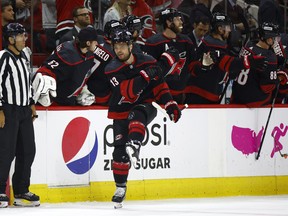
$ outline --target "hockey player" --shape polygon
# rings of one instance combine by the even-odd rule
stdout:
[[[142,29],[142,24],[140,18],[134,15],[129,15],[125,17],[124,17],[122,21],[132,35],[134,44],[133,47],[133,52],[142,52],[141,46],[145,45],[142,40],[138,40],[139,37],[141,33]]]
[[[228,80],[228,75],[231,79],[235,79],[242,70],[253,68],[263,70],[266,65],[266,60],[264,56],[258,56],[254,55],[244,56],[240,58],[229,55],[227,48],[227,40],[231,31],[231,21],[225,14],[215,13],[213,16],[211,23],[211,34],[205,36],[197,50],[197,59],[201,59],[198,63],[193,65],[192,75],[186,90],[186,103],[193,104],[218,104],[222,94],[222,83]],[[208,67],[202,67],[200,64],[201,60],[205,53],[209,53],[214,62]]]
[[[180,12],[172,8],[164,10],[160,13],[160,19],[164,29],[163,33],[159,33],[147,39],[145,46],[143,47],[143,51],[151,55],[156,59],[160,58],[161,54],[171,47],[173,47],[179,51],[179,55],[180,59],[178,63],[171,69],[171,73],[165,78],[170,90],[173,97],[177,102],[182,104],[184,101],[184,90],[186,86],[188,80],[190,76],[189,64],[194,60],[195,56],[193,44],[189,37],[186,35],[181,34],[183,26],[182,17]]]
[[[161,68],[156,63],[157,61],[151,56],[140,53],[131,53],[133,47],[131,34],[126,28],[115,32],[115,34],[112,38],[112,43],[116,56],[105,68],[105,73],[109,79],[112,90],[112,94],[109,103],[108,118],[113,119],[114,146],[112,167],[114,179],[116,186],[116,190],[112,200],[115,204],[115,208],[122,207],[122,202],[125,198],[126,192],[126,186],[130,165],[130,160],[135,168],[139,159],[140,147],[145,135],[145,127],[153,120],[158,111],[152,106],[151,102],[156,100],[159,104],[163,104],[170,119],[176,123],[181,116],[181,112],[176,102],[173,101],[167,85],[164,81]],[[166,59],[167,53],[161,57]]]
[[[95,62],[95,56],[93,52],[97,51],[97,34],[95,29],[91,27],[87,27],[79,31],[78,40],[65,42],[59,45],[56,49],[45,61],[42,66],[38,69],[33,81],[33,88],[35,92],[35,101],[37,101],[44,106],[50,106],[52,102],[62,105],[75,105],[77,104],[85,106],[93,104],[95,101],[95,96],[84,87],[88,79],[91,75],[92,68],[98,66],[98,61]],[[103,58],[107,58],[106,54],[99,49],[98,54]],[[53,101],[51,99],[52,96]]]
[[[287,73],[288,69],[287,59],[288,49],[288,35],[285,33],[281,33],[279,37],[275,40],[273,46],[272,45],[273,50],[276,55],[277,59],[278,70]],[[279,90],[276,98],[276,102],[274,103],[287,103],[288,87],[287,83],[286,85],[281,85],[279,86]]]
[[[242,69],[237,78],[233,83],[231,103],[244,104],[250,107],[257,107],[269,104],[271,103],[274,96],[272,93],[274,89],[276,89],[277,84],[281,81],[280,85],[286,85],[287,81],[287,74],[283,71],[278,71],[277,59],[276,55],[273,50],[272,47],[276,39],[279,35],[279,26],[272,23],[263,23],[259,28],[259,41],[255,42],[251,42],[246,45],[241,51],[240,56],[253,55],[261,55],[266,57],[268,61],[268,65],[266,69],[261,71],[254,68]]]

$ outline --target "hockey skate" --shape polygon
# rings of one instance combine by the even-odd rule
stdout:
[[[36,195],[30,192],[26,192],[28,193],[14,195],[14,201],[13,205],[15,206],[28,207],[36,207],[40,206],[40,200],[39,196]]]
[[[132,140],[126,143],[126,152],[128,155],[132,164],[134,167],[135,168],[137,167],[137,163],[139,160],[139,156],[141,144],[139,141],[134,141]]]
[[[117,187],[115,192],[112,198],[112,202],[114,202],[114,207],[115,209],[122,208],[123,206],[123,202],[126,196],[126,187]]]
[[[7,195],[5,194],[0,194],[0,208],[4,208],[8,207],[9,199]]]

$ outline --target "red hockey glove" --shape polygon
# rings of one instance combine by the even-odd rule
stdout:
[[[265,56],[252,55],[246,56],[248,55],[245,55],[243,60],[245,68],[248,69],[253,68],[251,69],[256,69],[261,71],[265,70],[268,64],[268,62]]]
[[[149,83],[152,80],[157,80],[163,77],[162,70],[158,65],[154,65],[149,67],[148,67],[143,70],[140,71],[140,75]]]
[[[280,81],[280,84],[283,85],[287,84],[288,80],[288,78],[287,71],[277,71],[277,75]]]
[[[181,116],[181,111],[178,106],[177,102],[173,101],[170,101],[166,103],[164,108],[165,108],[166,111],[169,116],[170,120],[176,123],[180,118]]]

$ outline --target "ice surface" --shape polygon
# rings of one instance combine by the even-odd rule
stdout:
[[[107,216],[177,216],[192,216],[196,215],[203,216],[242,216],[251,216],[255,215],[268,216],[288,215],[288,196],[281,196],[237,197],[186,199],[136,201],[125,201],[123,209],[114,209],[112,202],[88,202],[66,203],[54,204],[42,203],[40,207],[9,207],[5,209],[0,209],[0,216],[10,216],[14,215],[21,216]]]

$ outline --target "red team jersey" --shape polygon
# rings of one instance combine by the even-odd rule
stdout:
[[[56,35],[59,39],[61,37],[58,35],[63,35],[68,30],[73,28],[74,24],[72,13],[73,9],[80,6],[84,6],[85,7],[91,12],[90,1],[88,0],[72,0],[74,1],[66,0],[56,0],[57,19],[56,34]],[[92,19],[92,14],[91,16],[91,21]]]

